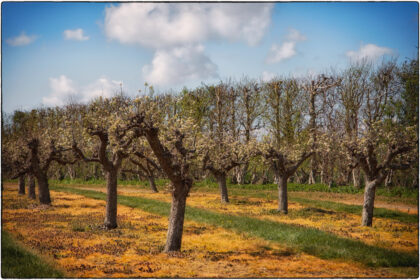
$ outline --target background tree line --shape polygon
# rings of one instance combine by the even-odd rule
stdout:
[[[278,211],[287,215],[287,182],[320,183],[331,186],[352,185],[356,188],[365,188],[362,225],[372,226],[375,191],[379,185],[418,188],[418,58],[399,65],[394,60],[375,65],[365,62],[351,65],[345,70],[304,78],[278,77],[266,82],[244,78],[239,81],[225,81],[215,85],[204,85],[192,90],[185,89],[179,94],[154,95],[153,87],[147,87],[143,95],[133,98],[118,94],[108,99],[100,97],[86,104],[70,103],[62,107],[33,109],[29,111],[17,111],[2,118],[2,178],[19,178],[19,193],[25,194],[25,177],[29,178],[29,196],[35,199],[35,178],[38,184],[38,198],[41,203],[50,205],[51,201],[47,179],[81,178],[87,180],[92,178],[105,179],[107,186],[107,200],[104,228],[111,229],[117,227],[117,178],[148,180],[153,193],[158,191],[154,182],[156,178],[169,178],[172,203],[165,251],[178,251],[181,246],[184,214],[188,194],[195,181],[211,178],[219,184],[222,203],[229,203],[227,180],[241,184],[275,182],[278,186]]]

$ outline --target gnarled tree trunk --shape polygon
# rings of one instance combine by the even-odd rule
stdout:
[[[221,202],[224,203],[229,203],[228,192],[226,182],[226,174],[224,173],[218,173],[220,174],[215,174],[216,179],[218,183],[220,192],[221,194]]]
[[[279,175],[277,179],[278,191],[278,211],[284,214],[287,214],[288,212],[288,205],[287,186],[287,182],[288,178],[287,176],[283,176]]]
[[[106,210],[106,214],[104,226],[108,229],[113,229],[117,227],[117,172],[116,170],[106,171],[107,189]]]
[[[28,191],[28,197],[32,199],[36,199],[35,186],[36,188],[35,182],[35,178],[33,174],[29,174],[29,179],[28,186],[29,184]]]
[[[376,188],[379,183],[377,179],[370,181],[366,181],[366,183],[364,195],[364,201],[362,213],[362,226],[372,226],[373,215],[375,194]]]
[[[25,177],[24,175],[20,175],[18,178],[19,189],[18,192],[19,195],[24,195],[25,193]]]
[[[175,189],[172,195],[172,200],[169,221],[166,244],[164,250],[166,252],[176,251],[180,251],[182,242],[182,238],[183,230],[186,201],[188,192],[184,191],[180,191]],[[183,190],[188,189],[183,187],[181,189]]]
[[[47,204],[47,205],[51,204],[51,201],[49,188],[47,175],[43,172],[39,172],[39,173],[35,175],[37,179],[38,183],[38,192],[39,200],[41,204]]]

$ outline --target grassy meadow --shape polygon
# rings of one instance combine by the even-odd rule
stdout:
[[[212,184],[199,183],[193,188],[187,201],[182,249],[180,253],[168,254],[162,253],[166,237],[170,200],[166,181],[159,181],[158,186],[160,193],[152,193],[146,184],[127,182],[119,186],[118,229],[104,230],[102,226],[105,209],[106,187],[101,181],[89,184],[81,182],[52,182],[51,193],[53,201],[50,207],[42,206],[24,196],[17,196],[17,183],[4,183],[2,225],[10,244],[16,241],[28,250],[36,252],[39,258],[67,277],[134,278],[138,277],[155,278],[255,278],[273,277],[277,278],[294,277],[352,277],[397,278],[418,277],[418,221],[417,196],[407,195],[397,198],[379,194],[377,198],[373,227],[360,227],[362,194],[358,193],[324,191],[319,188],[311,192],[304,186],[290,185],[289,215],[282,215],[277,212],[277,192],[270,186],[241,186],[229,185],[230,204],[221,204],[217,188]],[[13,262],[9,262],[9,270],[13,270]],[[50,277],[60,277],[52,272]]]

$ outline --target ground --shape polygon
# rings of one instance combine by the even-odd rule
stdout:
[[[217,226],[186,220],[181,253],[169,254],[162,253],[165,241],[168,218],[135,208],[119,205],[118,210],[118,229],[107,231],[101,227],[104,218],[105,202],[70,193],[51,191],[53,201],[52,206],[42,206],[24,196],[18,196],[16,183],[5,183],[2,199],[2,227],[25,246],[37,251],[40,255],[51,259],[69,277],[130,278],[142,277],[151,278],[192,278],[262,278],[266,277],[283,278],[295,277],[299,278],[316,277],[390,277],[395,278],[416,276],[418,268],[397,268],[371,267],[349,260],[326,260],[302,252],[280,243],[270,241],[225,229]],[[188,199],[187,204],[193,207],[210,210],[219,213],[249,216],[254,218],[314,228],[343,237],[361,241],[370,245],[418,255],[418,223],[406,223],[390,219],[375,219],[373,228],[360,227],[360,215],[328,211],[291,202],[289,216],[280,215],[272,210],[276,208],[276,200],[243,196],[233,196],[230,204],[222,205],[216,193],[193,191]],[[162,201],[170,201],[170,195],[163,191],[155,195],[145,188],[127,187],[119,186],[119,194],[128,196],[141,197]],[[387,202],[390,209],[397,205],[403,209],[414,206]],[[353,203],[352,199],[341,196],[340,201],[344,203]],[[105,191],[105,187],[92,187],[98,191]],[[88,186],[76,186],[80,188],[93,188]]]

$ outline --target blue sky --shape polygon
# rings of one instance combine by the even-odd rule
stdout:
[[[191,87],[232,77],[238,79],[245,75],[254,78],[268,79],[276,75],[303,75],[346,66],[349,62],[364,59],[379,61],[384,57],[396,56],[399,61],[417,56],[418,36],[418,2],[322,3],[301,3],[211,4],[195,3],[191,4],[137,3],[60,3],[2,2],[2,110],[7,113],[42,106],[62,105],[70,98],[86,101],[99,95],[109,96],[120,90],[121,83],[126,94],[136,95],[146,81],[161,92],[171,89],[178,90],[184,86]]]

